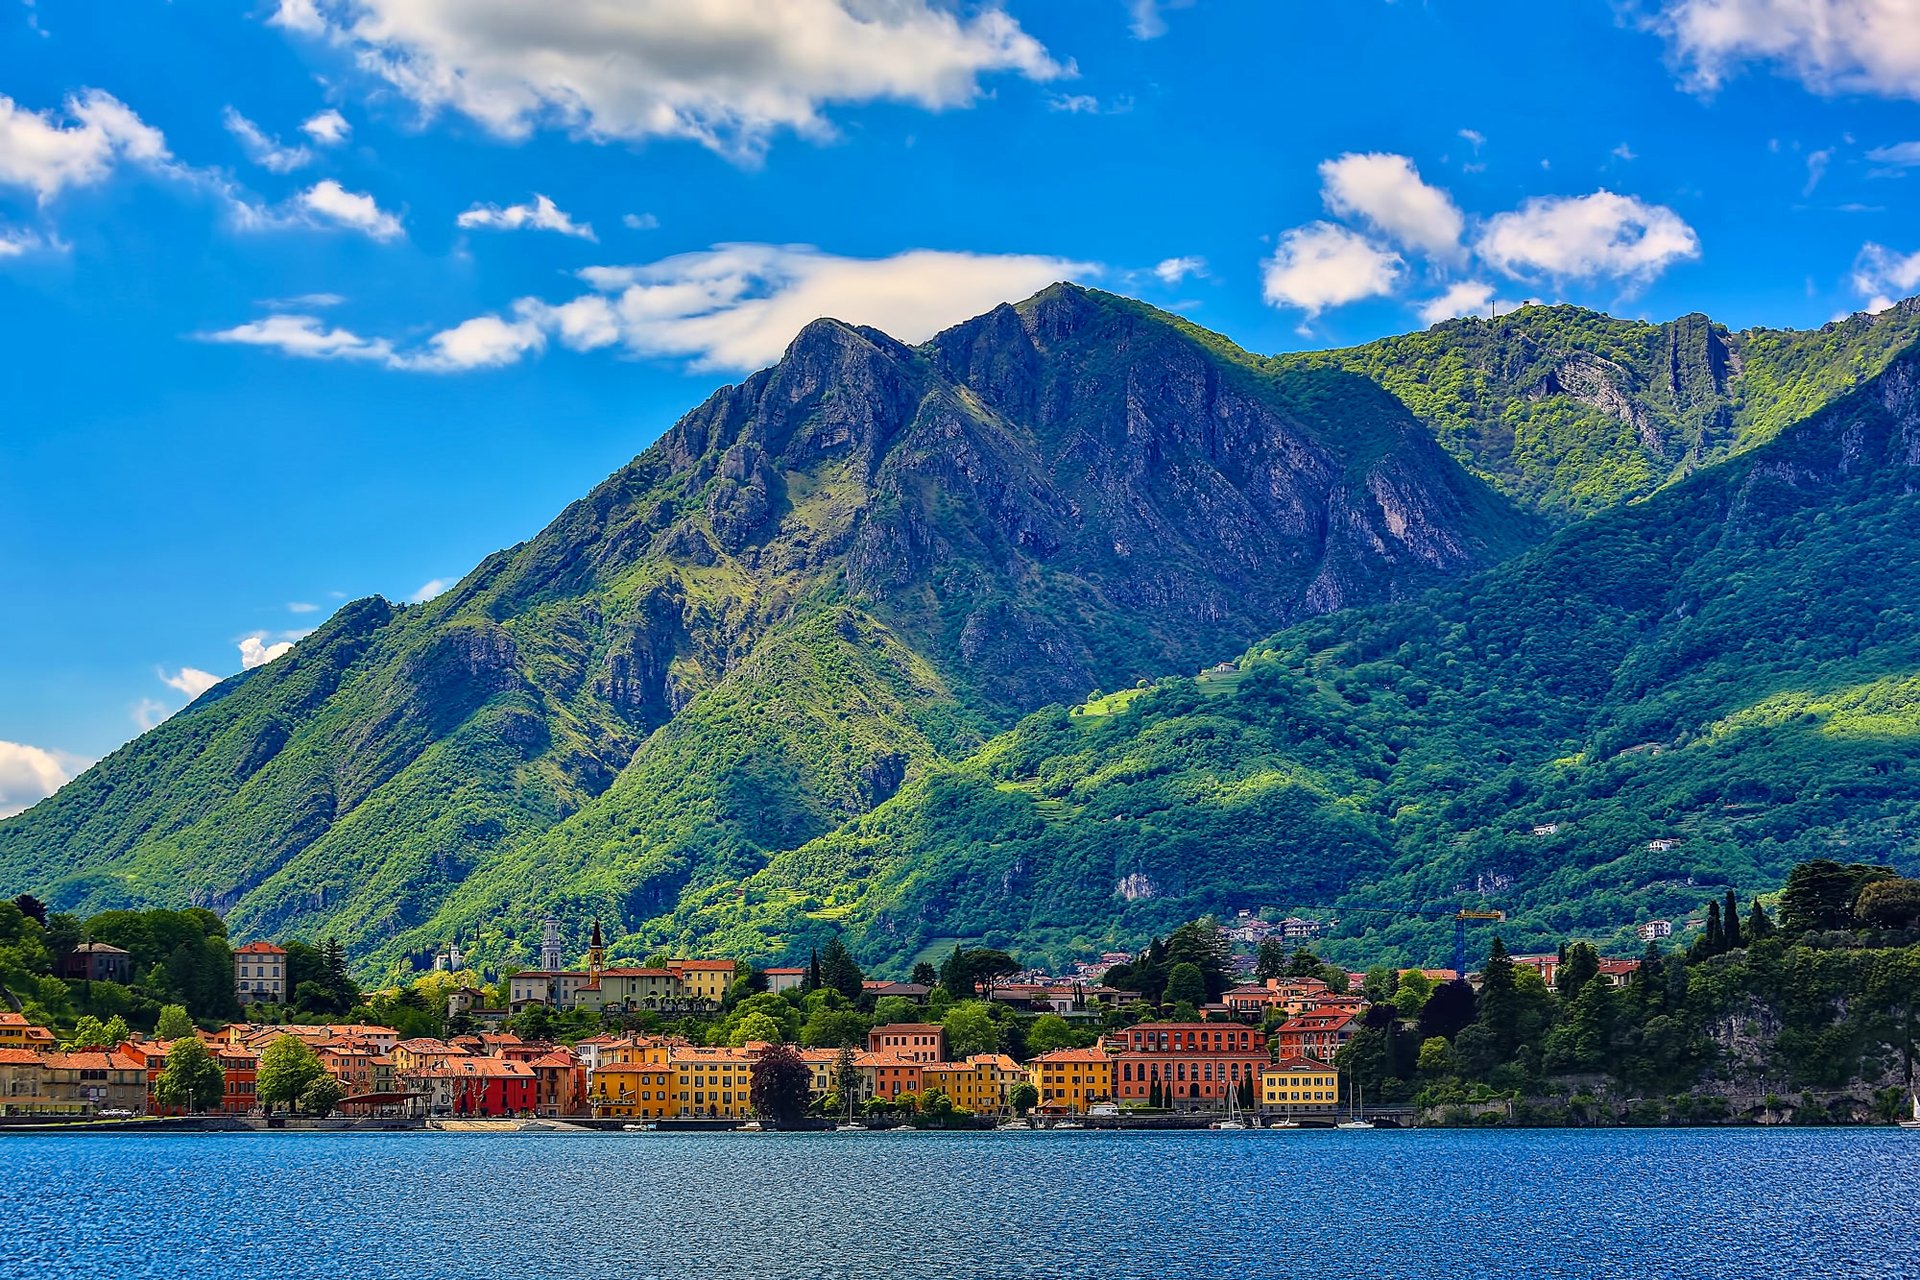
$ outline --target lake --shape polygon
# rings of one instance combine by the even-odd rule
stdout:
[[[571,1134],[309,1133],[0,1136],[0,1277],[352,1278],[408,1275],[423,1280],[703,1276],[869,1280],[986,1277],[1426,1277],[1912,1277],[1920,1274],[1920,1216],[1913,1191],[1920,1135],[1886,1129],[1165,1133]]]

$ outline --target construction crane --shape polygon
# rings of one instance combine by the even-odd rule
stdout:
[[[1465,938],[1468,922],[1501,922],[1507,918],[1503,910],[1455,906],[1433,907],[1418,907],[1398,905],[1369,905],[1295,904],[1312,909],[1445,919],[1451,919],[1455,927],[1452,953],[1453,969],[1457,977],[1464,979],[1467,973]]]

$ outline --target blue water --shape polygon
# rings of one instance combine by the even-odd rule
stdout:
[[[0,1137],[0,1277],[204,1277],[461,1280],[478,1277],[826,1279],[1259,1276],[1264,1280],[1586,1277],[1848,1277],[1920,1277],[1920,1134],[1891,1131],[1446,1132],[533,1135],[297,1133]]]

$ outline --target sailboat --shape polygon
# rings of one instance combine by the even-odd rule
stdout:
[[[853,1122],[853,1105],[854,1101],[853,1090],[848,1090],[846,1098],[846,1120],[835,1127],[838,1132],[862,1132],[866,1130],[867,1126]]]
[[[1272,1120],[1267,1127],[1271,1130],[1296,1130],[1301,1127],[1291,1116],[1291,1104],[1289,1103],[1286,1107],[1282,1117]]]
[[[1354,1096],[1350,1103],[1349,1119],[1338,1123],[1335,1128],[1345,1130],[1370,1130],[1375,1127],[1372,1123],[1362,1118],[1359,1110],[1360,1104],[1361,1087],[1356,1077],[1354,1083]]]
[[[1899,1128],[1911,1130],[1920,1130],[1920,1093],[1915,1093],[1912,1097],[1912,1111],[1911,1118],[1899,1122]]]
[[[1237,1100],[1238,1086],[1229,1086],[1227,1094],[1229,1106],[1226,1118],[1212,1123],[1209,1127],[1215,1130],[1244,1130],[1248,1128],[1247,1124],[1239,1118]]]

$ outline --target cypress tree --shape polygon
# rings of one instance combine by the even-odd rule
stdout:
[[[1708,906],[1708,911],[1705,931],[1696,949],[1697,955],[1708,956],[1717,954],[1724,949],[1724,939],[1721,918],[1720,905],[1716,902],[1710,902]]]
[[[1735,893],[1730,887],[1726,892],[1724,908],[1722,914],[1724,947],[1729,950],[1739,949],[1744,945],[1741,935],[1741,929]]]
[[[1773,930],[1773,922],[1757,898],[1751,902],[1746,927],[1746,935],[1749,941],[1756,941],[1770,935]]]

